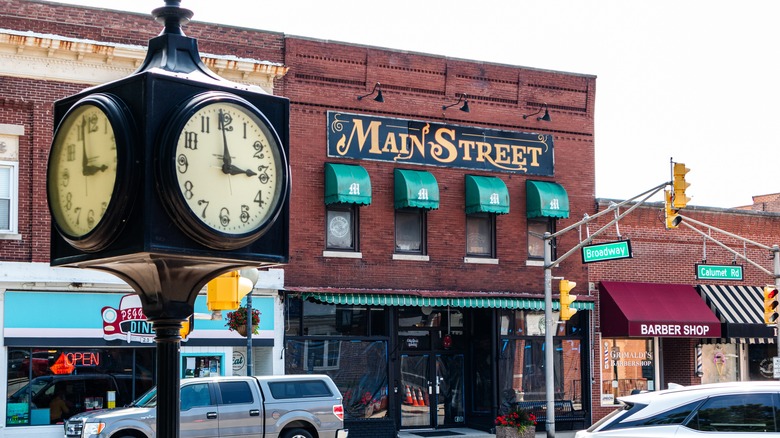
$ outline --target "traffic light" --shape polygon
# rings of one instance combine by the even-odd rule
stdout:
[[[778,305],[778,290],[776,286],[766,285],[763,290],[764,302],[764,322],[767,324],[777,324],[780,309],[777,309]]]
[[[674,209],[680,209],[685,208],[690,198],[686,196],[686,189],[691,185],[685,181],[685,176],[690,170],[682,163],[673,163],[673,189],[674,193],[673,200]]]
[[[181,330],[180,331],[180,335],[182,339],[186,339],[190,333],[191,333],[194,328],[194,315],[189,315],[191,316],[187,319],[183,321]]]
[[[224,310],[237,310],[243,297],[248,294],[254,286],[251,280],[240,276],[239,271],[232,271],[221,275],[208,282],[207,287],[207,305],[209,311]]]
[[[682,222],[682,217],[679,217],[678,210],[673,207],[672,202],[672,192],[668,189],[664,191],[665,199],[665,224],[667,229],[672,229],[677,228],[680,222]]]
[[[576,286],[575,282],[563,279],[559,283],[560,297],[560,320],[568,320],[578,311],[575,309],[570,307],[572,303],[577,299],[576,295],[570,295],[569,292]]]

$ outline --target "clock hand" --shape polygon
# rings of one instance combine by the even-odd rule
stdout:
[[[89,170],[89,162],[86,151],[86,117],[82,116],[81,132],[82,148],[82,174],[85,176],[90,175]]]
[[[224,118],[225,120],[225,115],[222,110],[219,110],[218,119],[218,127],[222,132],[223,141],[222,170],[224,174],[230,174],[230,167],[232,164],[232,160],[228,148],[225,129],[226,128]]]
[[[253,176],[257,175],[255,172],[250,169],[245,170],[241,169],[236,166],[232,164],[228,166],[228,171],[224,173],[226,173],[230,175],[234,175],[245,174],[250,177]],[[224,172],[225,168],[223,165],[223,170]]]

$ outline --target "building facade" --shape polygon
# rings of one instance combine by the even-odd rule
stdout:
[[[677,229],[664,229],[664,205],[650,202],[621,219],[600,241],[630,240],[633,258],[588,265],[588,294],[597,297],[593,351],[594,362],[593,411],[592,422],[614,410],[617,397],[630,394],[633,390],[658,390],[668,388],[670,384],[688,385],[729,381],[774,380],[772,358],[777,356],[775,328],[766,326],[763,320],[763,287],[775,284],[772,246],[777,245],[780,234],[780,214],[770,211],[711,208],[690,206],[679,212],[685,217]],[[606,210],[619,201],[598,199],[597,211]],[[687,177],[695,185],[696,168]],[[602,221],[595,225],[596,230],[607,223]]]

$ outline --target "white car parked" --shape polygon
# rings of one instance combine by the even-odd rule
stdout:
[[[606,438],[695,437],[699,438],[720,436],[731,438],[756,437],[762,434],[773,434],[780,437],[780,382],[772,381],[755,382],[734,382],[681,387],[653,392],[648,392],[617,398],[624,405],[594,424],[586,430],[577,432],[575,438]]]

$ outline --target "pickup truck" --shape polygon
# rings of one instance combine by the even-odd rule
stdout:
[[[180,438],[217,437],[294,438],[347,438],[348,430],[344,429],[342,397],[337,387],[328,376],[307,374],[280,376],[245,376],[191,378],[182,380],[180,391]],[[156,387],[125,408],[84,412],[70,418],[64,424],[66,438],[154,438],[156,426]]]

